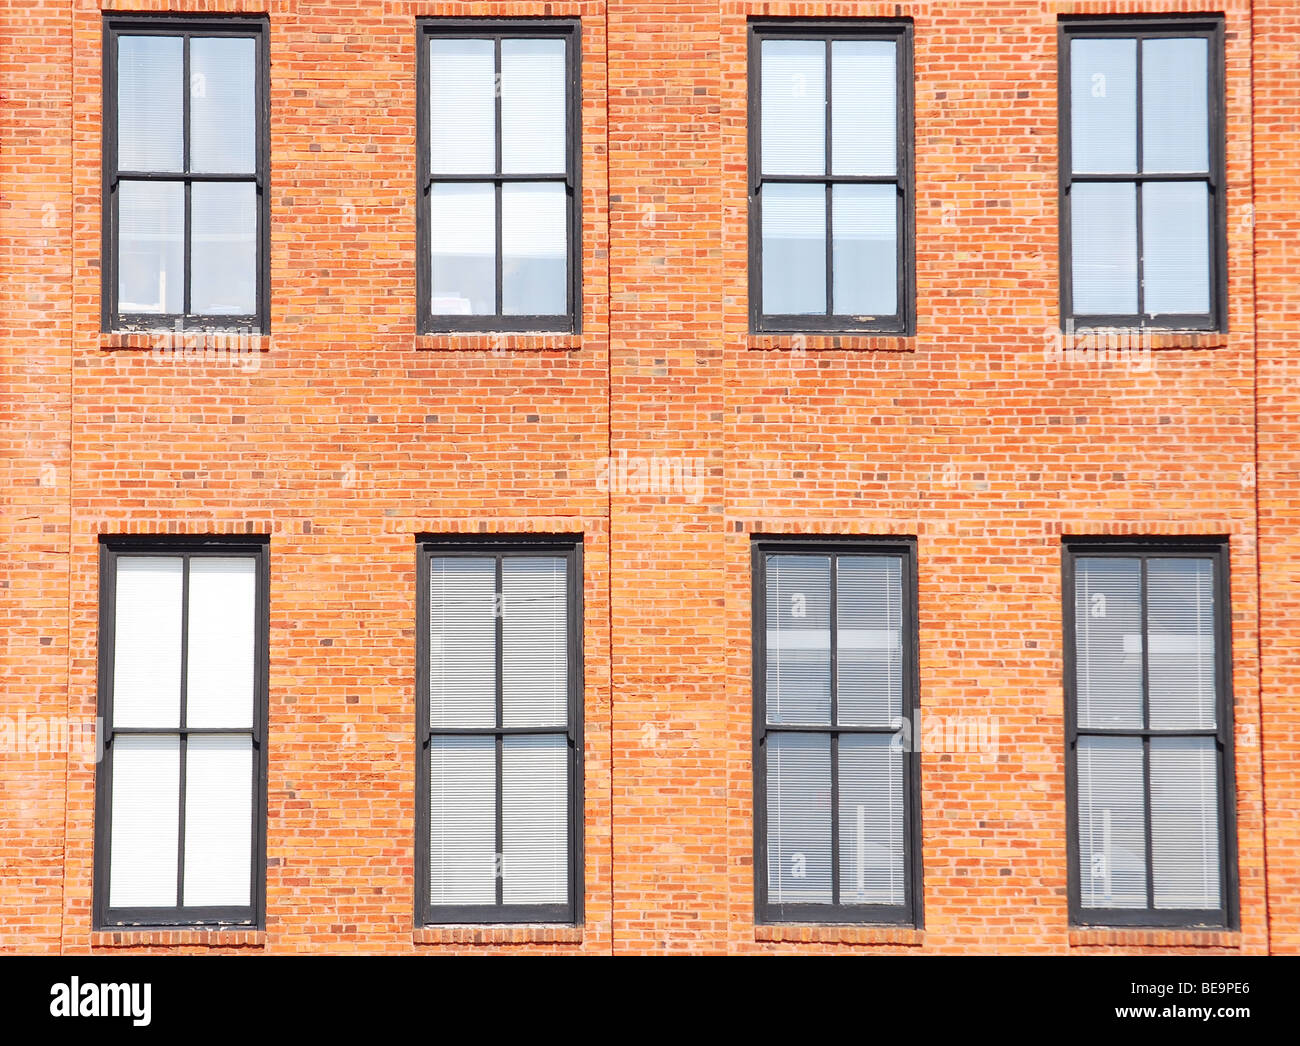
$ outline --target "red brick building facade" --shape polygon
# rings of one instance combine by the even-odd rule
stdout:
[[[0,951],[530,952],[1253,953],[1300,951],[1300,374],[1293,357],[1300,297],[1300,13],[1282,0],[916,0],[912,2],[501,2],[253,0],[2,1],[0,29],[0,361],[4,492],[0,662],[10,738],[0,755]],[[254,930],[97,932],[93,924],[96,765],[81,747],[49,736],[96,717],[100,536],[131,534],[269,534],[270,598],[264,927]],[[1104,535],[1225,537],[1229,545],[1238,929],[1072,929],[1068,907],[1061,540]],[[420,927],[413,917],[416,536],[443,534],[582,534],[584,915],[579,926]],[[920,754],[923,928],[755,924],[751,547],[754,535],[871,535],[916,539],[920,715],[933,740]],[[262,13],[270,18],[270,332],[234,343],[207,335],[123,335],[101,325],[103,16],[123,11]],[[1161,333],[1109,355],[1060,329],[1058,22],[1063,16],[1218,13],[1223,19],[1227,333]],[[915,333],[828,336],[752,333],[748,305],[748,22],[777,17],[911,19],[914,54]],[[581,320],[579,333],[416,334],[416,19],[564,17],[581,20]],[[673,461],[690,482],[612,482],[609,462]],[[981,744],[952,743],[973,723]]]

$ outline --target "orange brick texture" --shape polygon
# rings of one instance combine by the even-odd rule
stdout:
[[[94,766],[84,753],[44,743],[0,752],[0,950],[30,952],[1046,953],[1300,953],[1300,372],[1291,357],[1298,328],[1300,15],[1286,0],[1226,0],[1228,334],[1167,339],[1135,361],[1060,352],[1057,193],[1057,15],[1206,11],[1188,1],[919,0],[915,2],[260,0],[0,0],[0,415],[5,504],[0,526],[0,715],[83,723],[96,715],[97,537],[117,533],[258,533],[271,535],[271,649],[266,923],[258,932],[95,933],[91,920]],[[922,754],[924,929],[754,925],[749,543],[758,534],[915,535],[918,541],[921,708],[927,720],[995,722],[997,750]],[[1229,536],[1241,927],[1239,933],[1071,930],[1067,917],[1060,537],[1102,534]],[[581,927],[422,928],[414,925],[414,535],[431,532],[584,534],[585,920]],[[271,334],[232,356],[210,338],[128,339],[100,332],[101,11],[264,11],[271,22]],[[747,317],[746,20],[751,17],[909,17],[915,23],[916,336],[809,338],[749,334]],[[575,16],[582,20],[582,325],[580,335],[415,335],[415,18]],[[647,491],[601,483],[600,460],[622,456],[683,462],[695,482]]]

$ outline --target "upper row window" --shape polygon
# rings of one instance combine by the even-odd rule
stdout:
[[[105,20],[105,329],[212,329],[268,331],[268,64],[266,20],[112,18]],[[755,331],[913,333],[914,289],[911,24],[873,22],[753,23],[750,48],[750,320]],[[417,275],[420,331],[577,330],[580,310],[579,24],[576,20],[430,21],[418,23]],[[1083,325],[1222,330],[1227,319],[1221,20],[1063,20],[1060,31],[1062,319]]]
[[[105,26],[105,257],[104,320],[107,329],[187,329],[268,330],[267,62],[265,21],[107,19]]]
[[[578,23],[460,23],[422,22],[418,48],[419,172],[417,281],[421,332],[465,330],[575,330],[579,292],[578,149]]]
[[[1223,184],[1221,23],[1142,22],[1116,25],[1085,21],[1062,23],[1060,53],[1063,121],[1068,117],[1068,131],[1061,134],[1063,312],[1066,318],[1088,326],[1146,326],[1185,329],[1218,329],[1224,322],[1226,286]]]

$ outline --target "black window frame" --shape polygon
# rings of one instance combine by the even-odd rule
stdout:
[[[95,930],[170,929],[264,929],[265,923],[269,645],[269,536],[111,536],[100,537],[99,626],[97,659],[99,724],[102,740],[102,756],[96,770],[92,917]],[[110,881],[113,740],[116,734],[178,735],[180,741],[177,906],[161,908],[114,908],[109,905]],[[246,734],[251,736],[254,755],[253,839],[251,877],[251,903],[248,907],[183,905],[185,827],[186,741],[190,734]],[[255,559],[258,591],[255,609],[255,642],[253,726],[249,729],[186,727],[185,661],[188,641],[189,560],[201,557],[227,558],[235,555]],[[182,685],[178,728],[113,728],[113,660],[115,645],[116,566],[119,558],[128,557],[185,558],[182,601]]]
[[[754,800],[754,873],[755,919],[757,924],[839,924],[924,927],[920,753],[916,730],[919,714],[919,623],[917,545],[915,537],[801,537],[754,535],[751,540],[753,736],[752,749]],[[891,555],[902,559],[903,641],[902,725],[893,727],[849,726],[836,723],[836,564],[840,555]],[[904,903],[900,905],[843,905],[836,900],[840,875],[837,738],[842,732],[895,735],[904,757]],[[770,555],[831,556],[831,600],[828,611],[831,628],[831,723],[814,725],[766,723],[766,560]],[[769,900],[768,881],[766,736],[779,732],[831,735],[832,903],[774,903]]]
[[[1062,542],[1063,669],[1066,773],[1066,807],[1069,921],[1073,926],[1169,929],[1238,929],[1239,915],[1233,702],[1231,647],[1230,559],[1228,538],[1145,538],[1065,537]],[[1099,557],[1141,559],[1141,607],[1143,639],[1143,719],[1149,720],[1146,561],[1150,559],[1183,558],[1211,559],[1214,571],[1216,683],[1216,727],[1212,729],[1111,728],[1078,726],[1076,619],[1075,560]],[[1221,904],[1218,909],[1159,909],[1154,907],[1155,882],[1151,836],[1150,737],[1213,736],[1218,760],[1220,890]],[[1143,737],[1144,797],[1146,844],[1147,908],[1084,908],[1081,897],[1077,748],[1079,736]]]
[[[580,333],[581,329],[582,294],[582,167],[581,22],[579,18],[534,17],[476,19],[429,17],[416,19],[416,333],[422,334],[536,332]],[[438,36],[494,40],[498,85],[500,81],[501,39],[561,38],[566,40],[566,173],[501,173],[502,132],[500,90],[496,94],[496,172],[433,175],[430,155],[429,42]],[[502,185],[511,182],[546,182],[564,184],[567,190],[567,310],[564,314],[544,315],[505,314],[500,311],[502,295]],[[432,290],[430,190],[434,182],[489,183],[495,185],[496,291],[497,313],[466,315],[434,314],[430,311]]]
[[[1156,15],[1148,16],[1065,18],[1058,19],[1058,105],[1060,301],[1062,329],[1118,328],[1218,332],[1228,332],[1225,67],[1224,58],[1224,23],[1222,15]],[[1208,173],[1155,173],[1142,171],[1142,39],[1202,37],[1208,41],[1207,102]],[[1072,169],[1072,138],[1070,42],[1076,39],[1109,39],[1138,38],[1135,98],[1136,172],[1128,173],[1075,175]],[[1148,182],[1181,182],[1204,182],[1208,185],[1209,227],[1209,313],[1144,315],[1144,269],[1142,227],[1142,185]],[[1071,187],[1080,182],[1099,184],[1134,184],[1136,197],[1136,232],[1138,312],[1133,314],[1076,314],[1073,307],[1073,279]]]
[[[101,298],[101,330],[105,332],[200,332],[265,335],[270,333],[270,80],[269,16],[216,14],[104,14],[103,19],[103,116],[101,222],[101,267],[103,275]],[[256,170],[252,176],[242,173],[152,172],[122,172],[118,170],[118,115],[117,42],[123,36],[178,36],[183,38],[182,129],[183,168],[190,166],[190,37],[247,37],[255,40],[254,118]],[[188,304],[191,281],[191,186],[196,182],[216,183],[253,182],[257,193],[256,313],[243,315],[148,313],[121,314],[118,307],[119,248],[118,186],[122,180],[180,182],[184,183],[184,297]]]
[[[777,20],[766,18],[748,21],[748,161],[747,166],[749,214],[748,286],[750,331],[757,333],[853,334],[915,335],[915,238],[913,21],[909,19]],[[831,173],[832,128],[831,55],[830,41],[890,39],[896,42],[897,167],[894,176],[858,175],[835,175]],[[761,166],[761,43],[768,40],[826,40],[826,172],[822,175],[764,175]],[[896,281],[898,313],[886,317],[833,313],[833,214],[830,198],[833,186],[841,184],[896,184],[898,189]],[[768,183],[826,185],[826,314],[773,314],[764,312],[762,298],[762,241],[761,188]]]
[[[416,817],[414,847],[415,871],[415,920],[417,927],[456,924],[498,925],[537,924],[581,925],[584,917],[584,788],[583,535],[514,535],[505,537],[436,534],[416,536],[416,666],[415,679]],[[430,722],[430,561],[451,556],[496,559],[496,599],[501,607],[502,559],[513,557],[561,556],[566,559],[566,574],[569,681],[566,731],[549,728],[503,727],[502,615],[496,614],[496,725],[492,727],[431,727]],[[498,856],[502,851],[502,738],[510,736],[565,734],[569,742],[568,851],[568,899],[562,904],[505,904],[502,900],[503,876],[497,874],[495,904],[432,904],[430,900],[430,825],[431,821],[430,743],[433,736],[496,736],[496,827]]]

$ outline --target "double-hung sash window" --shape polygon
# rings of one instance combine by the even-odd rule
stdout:
[[[911,94],[910,23],[812,25],[754,23],[750,30],[750,324],[758,331],[869,331],[909,333],[911,310]]]
[[[1061,87],[1062,289],[1064,320],[1079,325],[1218,330],[1225,322],[1226,273],[1221,21],[1114,22],[1091,20],[1062,22],[1060,34]]]
[[[1230,926],[1235,918],[1235,860],[1233,830],[1226,547],[1221,546],[1068,543],[1066,549],[1067,756],[1071,801],[1071,913],[1076,924]]]
[[[581,913],[581,681],[580,546],[577,542],[479,545],[431,540],[420,547],[418,637],[419,840],[417,845],[418,917],[423,923],[468,922],[577,922]]]
[[[464,23],[422,20],[418,36],[418,167],[419,191],[417,271],[420,331],[570,331],[576,329],[579,293],[579,36],[577,22],[530,20]]]
[[[98,775],[95,909],[98,926],[259,925],[263,895],[267,630],[267,546],[263,543],[202,541],[144,541],[122,538],[101,545],[100,702],[104,748]]]
[[[266,21],[244,19],[111,17],[104,21],[104,266],[103,321],[106,330],[210,330],[264,333],[268,330],[268,65]]]
[[[754,543],[755,624],[754,633],[755,678],[756,912],[758,920],[920,924],[916,761],[909,728],[916,702],[914,546],[856,541],[813,544],[760,540]]]

